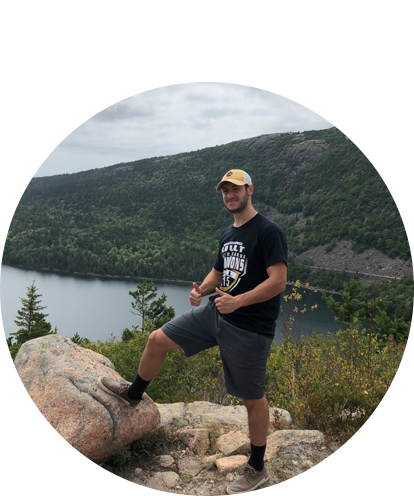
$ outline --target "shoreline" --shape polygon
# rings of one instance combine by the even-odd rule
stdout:
[[[143,277],[120,276],[116,275],[106,275],[91,273],[71,272],[57,269],[39,268],[35,268],[21,265],[1,264],[5,266],[27,270],[33,270],[43,272],[49,272],[71,276],[94,277],[112,279],[123,279],[137,281],[142,281],[145,279],[155,282],[162,282],[183,285],[191,285],[195,282],[198,284],[202,282],[170,279],[166,279]],[[300,283],[300,288],[312,291],[324,292],[330,294],[340,295],[340,292],[333,290],[328,290],[321,288],[318,286],[305,285],[304,283]],[[287,286],[295,286],[295,281],[287,281]]]

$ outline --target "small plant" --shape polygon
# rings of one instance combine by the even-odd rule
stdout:
[[[74,343],[80,346],[84,346],[92,342],[89,339],[82,337],[76,332],[74,336],[71,339]]]
[[[141,439],[133,442],[122,448],[120,452],[99,465],[110,471],[125,467],[133,461],[139,461],[143,458],[147,458],[149,455],[158,454],[171,451],[177,439],[174,432],[168,430],[163,427],[161,427],[154,436],[148,439]]]
[[[276,409],[273,412],[273,416],[270,420],[271,425],[274,430],[282,430],[286,429],[286,424],[283,420],[283,418],[281,412]],[[271,404],[273,408],[274,406],[273,401]]]

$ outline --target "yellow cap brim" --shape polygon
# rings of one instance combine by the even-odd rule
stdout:
[[[240,186],[243,185],[248,184],[244,181],[239,180],[235,179],[232,179],[226,178],[219,183],[216,188],[216,191],[218,191],[222,188],[222,184],[225,182],[229,182]]]

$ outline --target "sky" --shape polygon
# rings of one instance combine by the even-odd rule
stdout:
[[[163,87],[142,93],[116,103],[93,116],[76,129],[54,149],[34,175],[38,177],[77,172],[147,158],[193,151],[265,134],[293,131],[316,130],[332,127],[330,123],[312,111],[293,101],[270,92],[242,85],[215,83],[189,83]]]

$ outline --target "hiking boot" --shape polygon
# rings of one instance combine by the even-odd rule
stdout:
[[[266,468],[259,472],[249,465],[247,465],[239,472],[239,477],[228,486],[227,491],[228,495],[247,492],[255,490],[257,488],[268,480],[270,476]]]
[[[116,381],[111,379],[107,377],[98,377],[98,384],[103,390],[112,395],[115,396],[131,407],[135,407],[141,402],[142,398],[138,400],[134,400],[130,399],[128,395],[128,391],[130,384],[124,381]]]

